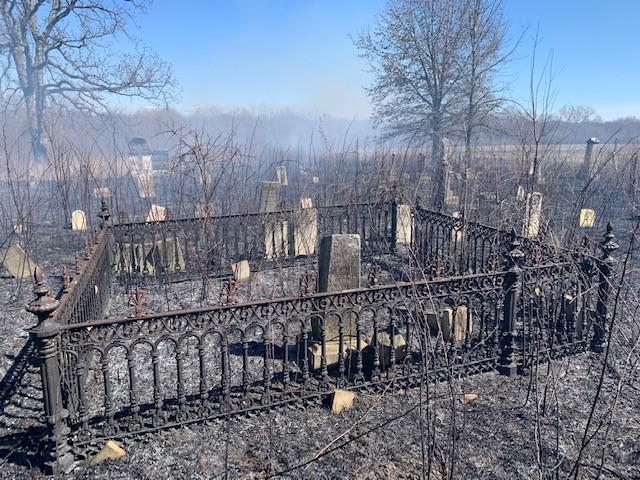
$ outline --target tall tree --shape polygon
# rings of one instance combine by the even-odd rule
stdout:
[[[0,8],[0,53],[3,63],[2,79],[3,89],[24,105],[34,157],[43,162],[49,157],[44,141],[46,111],[54,105],[72,108],[87,112],[94,112],[107,109],[109,98],[113,96],[141,97],[157,104],[166,104],[173,94],[174,80],[169,66],[130,33],[129,29],[138,14],[147,13],[151,0],[2,0]]]
[[[500,0],[388,0],[373,28],[358,35],[354,43],[361,51],[360,56],[367,60],[376,78],[368,91],[374,105],[374,118],[385,126],[387,135],[403,137],[408,140],[422,142],[430,138],[432,145],[432,158],[436,166],[434,204],[442,204],[445,198],[444,136],[460,133],[460,125],[464,125],[464,134],[471,138],[478,121],[492,104],[489,100],[494,89],[490,72],[497,68],[506,37],[502,15],[502,4]],[[490,29],[499,26],[499,31],[492,35]]]

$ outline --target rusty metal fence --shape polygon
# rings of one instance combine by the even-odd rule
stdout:
[[[398,245],[396,204],[326,207],[318,210],[318,232],[327,233],[360,233],[368,250],[413,257],[429,274],[419,281],[377,285],[376,275],[368,287],[343,292],[313,293],[308,291],[298,296],[236,304],[230,295],[218,306],[145,315],[141,307],[129,318],[100,318],[106,310],[111,279],[119,276],[125,285],[144,272],[129,267],[123,259],[123,245],[129,244],[130,261],[140,261],[131,254],[131,245],[149,245],[157,250],[160,237],[167,255],[169,239],[182,235],[182,247],[173,246],[175,261],[185,268],[156,275],[158,281],[202,271],[200,252],[192,264],[189,249],[205,253],[208,267],[244,258],[265,258],[264,215],[281,222],[292,221],[293,212],[108,226],[108,212],[103,229],[89,248],[84,268],[82,267],[58,305],[48,295],[41,278],[35,290],[37,297],[28,308],[40,318],[33,332],[40,358],[47,424],[47,463],[54,474],[69,470],[74,461],[88,455],[94,443],[205,420],[221,420],[225,415],[319,403],[330,388],[365,389],[402,388],[438,380],[497,370],[511,376],[541,361],[591,348],[596,351],[603,349],[615,243],[610,227],[601,245],[604,257],[597,257],[584,245],[582,250],[550,256],[556,249],[494,229],[415,209],[410,244]],[[450,266],[442,268],[436,257],[447,258]],[[183,248],[183,263],[180,263],[175,248]]]

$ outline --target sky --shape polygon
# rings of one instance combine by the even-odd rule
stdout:
[[[137,18],[137,29],[131,31],[172,65],[181,90],[180,99],[173,107],[186,113],[213,106],[223,110],[248,109],[261,113],[289,109],[315,117],[326,115],[350,119],[369,119],[372,107],[364,89],[373,79],[365,61],[360,58],[351,38],[374,23],[378,12],[384,7],[385,0],[180,0],[154,0],[148,15]],[[516,102],[526,102],[528,97],[533,39],[538,31],[537,74],[552,54],[552,89],[556,93],[553,105],[555,111],[567,105],[592,106],[605,121],[630,115],[640,117],[640,36],[636,33],[640,10],[640,0],[505,0],[505,14],[510,23],[511,38],[523,37],[516,57],[507,67],[504,78],[510,85],[510,97]]]

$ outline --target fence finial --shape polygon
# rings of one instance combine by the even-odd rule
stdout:
[[[52,297],[49,290],[44,283],[44,274],[41,267],[37,266],[34,270],[34,281],[35,285],[33,291],[36,296],[36,298],[32,300],[26,308],[27,311],[37,316],[38,320],[38,324],[42,324],[59,305],[59,301]]]

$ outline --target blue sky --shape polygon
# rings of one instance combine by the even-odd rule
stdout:
[[[244,1],[230,0],[155,0],[148,16],[139,18],[137,35],[172,65],[182,90],[181,101],[174,107],[186,112],[212,105],[224,109],[247,108],[260,112],[288,108],[314,116],[325,114],[345,118],[367,119],[372,109],[363,88],[373,80],[349,37],[373,23],[377,12],[383,8],[385,0],[248,0]],[[558,92],[553,106],[557,109],[568,104],[594,107],[605,120],[631,115],[640,117],[640,89],[637,85],[640,72],[640,39],[636,25],[640,16],[640,0],[615,0],[608,2],[585,0],[505,0],[505,12],[511,23],[512,35],[516,37],[529,25],[517,60],[510,65],[508,71],[512,99],[525,102],[528,94],[532,38],[538,28],[540,40],[538,50],[539,66],[553,51],[554,89]]]

